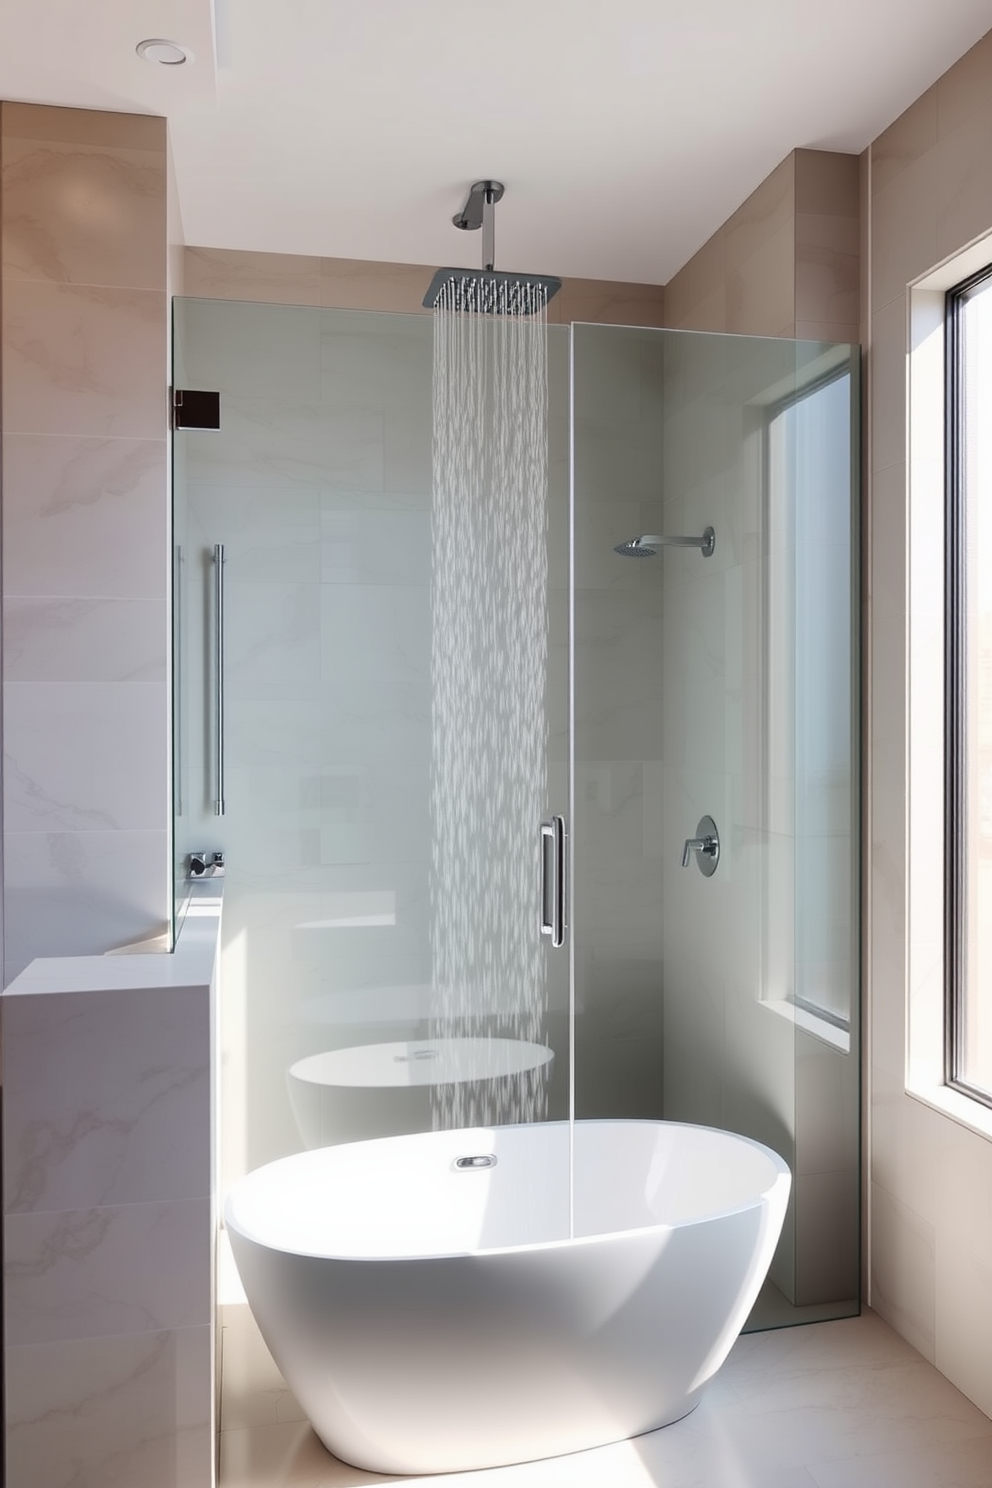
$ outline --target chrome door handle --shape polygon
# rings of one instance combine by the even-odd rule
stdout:
[[[224,666],[224,574],[225,555],[224,545],[218,544],[214,545],[213,559],[215,570],[214,606],[215,738],[215,785],[214,814],[219,817],[225,815],[225,717]]]
[[[541,934],[550,936],[552,947],[561,947],[564,941],[565,921],[565,876],[564,869],[565,827],[564,818],[555,814],[547,821],[541,823],[540,833],[541,837],[542,879],[541,898]]]

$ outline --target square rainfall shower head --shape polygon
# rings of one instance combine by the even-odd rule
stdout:
[[[532,315],[545,308],[548,302],[561,287],[561,279],[552,276],[532,275],[490,270],[470,270],[454,268],[442,268],[435,273],[422,303],[428,310],[440,308],[486,315]]]

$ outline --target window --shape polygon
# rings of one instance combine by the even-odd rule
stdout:
[[[992,1106],[992,269],[991,265],[949,290],[946,301],[947,483],[945,864],[947,889],[945,934],[946,1004],[945,1078],[949,1085]]]

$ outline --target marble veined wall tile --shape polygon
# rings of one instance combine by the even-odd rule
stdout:
[[[5,743],[6,755],[5,826],[7,831],[93,831],[161,828],[167,807],[166,747],[161,687],[153,683],[10,682],[5,685]]]
[[[4,284],[4,368],[3,413],[5,431],[21,433],[98,434],[152,439],[164,436],[167,415],[165,391],[166,332],[164,291],[9,280]]]
[[[315,308],[241,303],[236,306],[208,301],[195,305],[193,314],[181,307],[183,352],[189,385],[222,388],[226,395],[272,399],[282,405],[313,405],[320,401],[320,366],[321,312]]]
[[[5,139],[3,147],[3,274],[8,280],[33,279],[79,284],[160,289],[165,278],[165,128],[160,151],[149,151],[53,141]]]
[[[429,511],[385,510],[340,510],[325,501],[320,516],[320,546],[321,576],[324,583],[342,584],[405,585],[421,582],[428,585],[431,575],[431,521]]]
[[[63,1340],[158,1331],[209,1325],[211,1318],[210,1277],[212,1231],[210,1199],[204,1198],[182,1202],[138,1204],[7,1216],[4,1233],[6,1338],[8,1345],[43,1344]]]
[[[6,833],[4,898],[6,915],[5,974],[10,981],[37,955],[97,955],[109,948],[120,947],[165,929],[168,883],[168,835],[165,828],[147,831],[10,832]]]
[[[321,635],[322,679],[327,682],[367,680],[382,683],[425,676],[429,667],[430,645],[430,592],[427,586],[323,585],[321,600]],[[354,643],[357,635],[363,640],[360,648]]]
[[[5,1083],[4,1188],[6,1213],[24,1213],[205,1197],[210,1193],[210,1013],[205,988],[159,991],[131,990],[5,998],[3,1022],[8,1064]]]
[[[165,561],[167,504],[163,497],[166,467],[165,437],[147,440],[4,433],[4,588],[6,596],[115,596],[146,600],[165,597],[168,567]]]
[[[317,583],[254,583],[236,578],[229,572],[226,579],[227,635],[225,662],[228,690],[232,698],[257,695],[260,686],[279,682],[281,695],[293,694],[305,698],[320,678],[321,588]]]
[[[166,681],[166,609],[162,599],[46,598],[6,598],[3,609],[4,637],[4,674],[6,682],[132,682]]]
[[[216,541],[224,542],[228,577],[244,581],[318,583],[321,577],[321,490],[302,486],[284,490],[261,487],[223,489],[190,481],[188,488],[190,506],[186,538],[189,562],[195,563],[197,547],[211,551]]]
[[[354,492],[383,489],[383,415],[377,410],[340,410],[317,406],[295,405],[281,406],[270,399],[225,396],[221,430],[209,433],[190,431],[187,447],[191,473],[198,483],[211,483],[215,489],[240,489],[261,486],[279,490],[304,485]]]
[[[180,1488],[210,1488],[214,1453],[211,1366],[214,1349],[213,1329],[206,1327],[16,1347],[7,1349],[7,1474],[11,1485],[43,1485],[47,1488]]]

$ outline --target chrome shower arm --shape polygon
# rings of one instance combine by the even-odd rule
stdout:
[[[492,180],[474,182],[463,210],[452,219],[454,225],[461,230],[477,230],[481,227],[483,234],[483,270],[493,270],[495,255],[494,246],[495,204],[501,200],[505,189],[502,183]]]
[[[711,529],[707,529],[702,536],[680,535],[643,535],[637,540],[641,545],[653,547],[665,546],[706,549],[712,546],[713,534]]]
[[[482,264],[483,270],[493,270],[495,258],[495,198],[492,190],[486,190],[483,202],[482,231]]]

